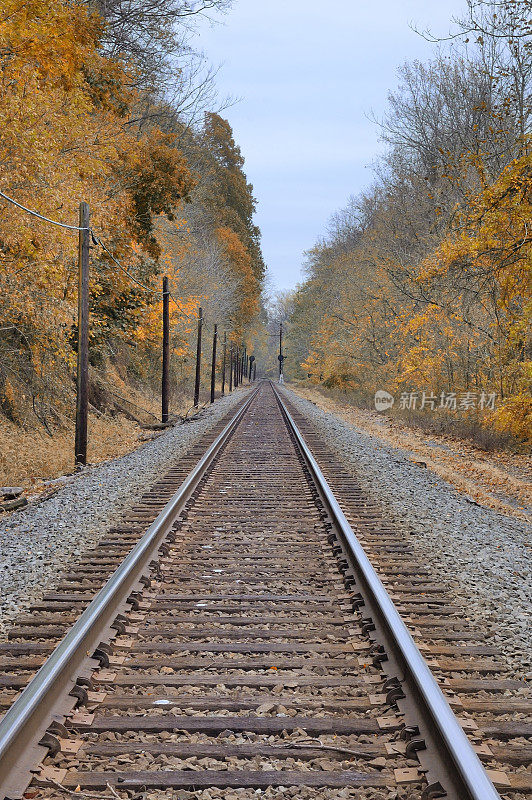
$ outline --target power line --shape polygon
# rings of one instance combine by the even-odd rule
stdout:
[[[173,296],[171,292],[169,292],[169,296],[173,301],[176,305],[181,313],[188,319],[196,319],[196,317],[191,315],[185,311],[184,310],[181,301],[179,301]]]
[[[155,290],[147,286],[130,273],[113,255],[101,240],[98,236],[97,238],[92,232],[93,241],[101,246],[113,261],[123,273],[127,275],[128,278],[141,287],[150,293],[154,295],[158,294]]]
[[[109,251],[98,236],[97,238],[92,230],[91,232],[94,241],[102,246],[110,256],[112,259],[128,277],[139,285],[154,294],[158,295],[158,292],[146,286],[139,281],[124,267],[117,260]],[[169,296],[178,307],[182,314],[189,319],[196,319],[182,309],[182,302],[176,299],[172,293],[168,292]],[[129,245],[125,245],[128,246],[136,253],[136,251]]]
[[[158,296],[159,292],[147,286],[130,273],[113,255],[101,240],[100,238],[95,236],[94,232],[92,232],[92,236],[95,243],[99,244],[106,252],[112,260],[127,277],[135,283],[153,295]],[[169,292],[169,296],[173,301],[183,315],[189,319],[194,319],[191,315],[184,311],[180,302]]]
[[[53,220],[38,213],[24,206],[2,192],[0,190],[0,197],[1,197],[20,209],[39,219],[50,223],[59,227],[77,231],[86,231],[91,229],[89,228],[70,225]]]
[[[0,197],[29,214],[41,220],[62,228],[77,231],[90,231],[94,242],[102,247],[119,269],[132,281],[148,292],[158,297],[158,292],[147,286],[130,273],[113,255],[101,240],[100,238],[96,236],[92,228],[88,227],[83,227],[70,225],[56,221],[44,216],[33,210],[26,207],[4,193],[0,190]],[[191,315],[184,311],[181,303],[170,293],[168,294],[183,315],[189,319],[193,318]]]
[[[196,319],[196,317],[195,317],[184,311],[184,310],[181,303],[170,293],[169,294],[170,299],[176,304],[176,305],[181,314],[187,318],[188,319]]]

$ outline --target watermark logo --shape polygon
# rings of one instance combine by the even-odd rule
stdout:
[[[378,390],[375,394],[374,401],[376,410],[380,412],[390,409],[394,403],[394,398],[391,394],[384,390]]]
[[[416,410],[421,411],[441,409],[449,411],[466,411],[474,409],[485,410],[494,410],[497,397],[496,392],[447,392],[443,391],[438,394],[431,391],[414,391],[410,392],[401,392],[397,407],[402,410]],[[377,411],[386,411],[394,405],[394,397],[386,391],[378,390],[375,394],[375,407]]]

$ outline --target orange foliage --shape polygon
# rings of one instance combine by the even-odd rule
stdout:
[[[18,201],[48,217],[76,226],[80,199],[90,203],[92,228],[112,253],[146,289],[122,272],[104,250],[93,243],[91,250],[91,346],[93,351],[113,338],[150,344],[159,334],[161,248],[154,229],[158,214],[174,216],[181,200],[187,200],[195,182],[174,133],[162,132],[152,125],[143,133],[128,123],[130,111],[135,110],[134,76],[125,66],[101,55],[99,40],[103,29],[100,17],[87,11],[87,5],[65,0],[5,0],[0,13],[0,189]],[[77,233],[42,222],[0,199],[0,324],[14,371],[27,361],[26,374],[31,374],[32,394],[57,392],[59,374],[67,393],[71,388],[69,370],[74,367],[77,305]],[[182,328],[188,314],[195,314],[196,301],[185,297],[172,307],[172,320]],[[173,342],[180,353],[187,347],[185,336],[176,335]],[[4,375],[0,369],[0,393]]]
[[[301,368],[317,383],[370,393],[385,386],[394,391],[491,391],[497,394],[496,409],[483,411],[484,423],[528,441],[532,440],[532,363],[530,359],[532,304],[532,235],[529,228],[532,217],[532,154],[526,154],[512,161],[490,185],[485,180],[479,192],[470,191],[428,256],[406,266],[383,250],[383,241],[391,250],[396,245],[386,241],[387,215],[377,216],[349,253],[332,254],[329,258],[326,244],[310,253],[317,266],[295,297],[295,311],[292,322],[294,333],[287,343],[290,352],[298,352],[300,331],[307,337],[308,355],[300,360]]]
[[[227,259],[240,285],[239,290],[239,303],[238,310],[234,317],[234,335],[235,341],[239,341],[243,335],[243,331],[259,313],[259,301],[260,287],[252,266],[252,259],[249,251],[235,232],[227,227],[220,227],[215,231]]]

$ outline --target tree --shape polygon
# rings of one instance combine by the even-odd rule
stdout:
[[[389,148],[377,166],[375,184],[332,218],[327,235],[307,254],[306,279],[295,293],[287,346],[297,357],[302,375],[308,374],[314,382],[355,391],[364,403],[378,386],[401,391],[497,391],[500,405],[486,420],[526,440],[532,433],[530,314],[531,237],[529,230],[532,165],[527,130],[530,77],[526,64],[530,48],[522,32],[528,29],[522,15],[524,4],[490,4],[470,2],[469,34],[474,29],[479,38],[473,51],[439,52],[433,62],[405,65],[400,71],[401,86],[389,95],[389,110],[380,126]]]
[[[230,125],[216,113],[208,113],[205,118],[203,138],[205,150],[210,156],[209,162],[204,179],[204,201],[206,206],[219,221],[221,226],[229,228],[238,236],[250,254],[253,273],[259,282],[263,280],[265,269],[260,246],[260,231],[253,221],[253,216],[256,206],[252,185],[248,182],[243,171],[244,161],[239,148],[235,143]]]
[[[251,191],[238,165],[223,167],[215,139],[190,126],[168,99],[160,101],[139,78],[138,65],[128,62],[127,47],[135,30],[150,18],[145,43],[172,56],[172,42],[156,38],[177,21],[225,3],[139,3],[107,2],[100,9],[108,16],[105,23],[92,3],[65,1],[51,4],[42,0],[6,0],[0,16],[1,110],[4,123],[0,132],[0,183],[5,194],[55,220],[76,225],[80,197],[90,202],[94,237],[91,249],[91,319],[90,354],[93,376],[112,365],[157,386],[160,331],[161,278],[166,272],[172,279],[172,326],[176,372],[185,380],[197,307],[201,302],[244,336],[258,307],[259,287],[248,246],[207,207],[203,196],[210,172],[216,166],[219,191],[231,194],[230,182],[238,179],[245,196],[239,199],[249,216],[237,220],[245,234],[253,234]],[[18,386],[17,396],[30,395],[35,412],[57,421],[71,412],[76,340],[76,232],[45,223],[0,200],[0,402],[11,408],[9,384]],[[125,38],[118,42],[119,29]]]

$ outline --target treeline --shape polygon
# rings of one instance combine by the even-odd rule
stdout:
[[[259,233],[253,221],[255,201],[243,170],[243,160],[228,123],[216,111],[212,72],[190,44],[195,18],[206,10],[228,7],[228,0],[84,0],[5,0],[0,13],[0,191],[43,216],[76,226],[80,201],[89,202],[94,236],[91,247],[90,322],[91,404],[97,408],[111,403],[123,381],[157,389],[160,378],[161,302],[162,275],[170,276],[172,341],[172,387],[190,386],[197,308],[203,306],[208,333],[215,322],[237,343],[248,343],[258,319],[264,270]],[[0,410],[14,421],[35,415],[51,431],[72,415],[73,381],[77,335],[77,233],[35,218],[0,197]]]
[[[307,254],[306,279],[285,308],[291,319],[287,364],[317,383],[348,389],[367,399],[379,388],[408,394],[419,408],[424,393],[435,396],[439,408],[441,395],[470,393],[469,414],[484,406],[484,419],[519,438],[532,436],[531,294],[532,238],[532,143],[530,138],[532,53],[529,1],[481,2],[470,0],[468,17],[458,24],[451,48],[440,49],[430,63],[412,62],[401,67],[399,88],[389,95],[388,111],[380,126],[388,151],[377,165],[375,183],[334,216],[326,236]],[[498,395],[493,412],[487,398]]]

